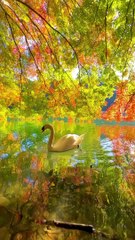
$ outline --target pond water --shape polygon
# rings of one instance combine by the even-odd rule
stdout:
[[[49,136],[49,131],[41,133],[42,122],[35,123],[21,122],[15,122],[1,122],[0,131],[0,239],[4,240],[37,239],[73,240],[98,239],[135,239],[135,126],[105,125],[99,125],[83,123],[66,123],[59,121],[53,123],[57,138],[68,133],[85,134],[84,140],[80,149],[71,150],[66,152],[58,153],[47,153],[47,144]],[[55,220],[72,223],[88,224],[93,225],[97,232],[96,234],[91,234],[84,231],[65,229],[47,226],[44,221],[45,219],[50,220]]]

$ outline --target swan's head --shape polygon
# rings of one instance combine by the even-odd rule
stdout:
[[[41,128],[42,132],[46,131],[45,130],[45,126],[44,126]]]
[[[43,133],[46,129],[51,129],[53,127],[49,124],[45,124],[41,129]]]

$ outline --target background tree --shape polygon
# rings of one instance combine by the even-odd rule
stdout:
[[[125,2],[113,0],[99,1],[78,0],[58,1],[41,0],[32,2],[28,0],[23,1],[21,0],[1,0],[0,5],[0,12],[1,18],[0,29],[0,44],[1,48],[0,57],[2,61],[0,68],[0,79],[3,75],[3,72],[7,76],[13,76],[13,80],[9,77],[8,82],[10,86],[11,93],[15,91],[20,103],[20,109],[27,114],[27,109],[33,111],[49,114],[56,112],[56,115],[60,115],[70,114],[78,117],[83,116],[91,118],[100,117],[102,108],[106,98],[112,96],[117,84],[127,78],[127,88],[131,97],[130,103],[132,104],[132,94],[134,97],[134,79],[130,77],[134,75],[134,49],[135,37],[134,12],[135,8],[134,4],[134,0],[130,0]],[[4,77],[5,92],[8,91]],[[12,100],[18,107],[16,98]],[[15,85],[13,91],[13,81]],[[2,90],[2,99],[4,94]],[[127,107],[129,99],[127,99]],[[7,107],[10,104],[6,103]]]

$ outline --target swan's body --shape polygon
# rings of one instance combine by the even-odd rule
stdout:
[[[50,134],[48,145],[48,151],[55,152],[61,152],[69,150],[76,148],[78,148],[82,141],[84,136],[84,134],[80,135],[81,136],[74,134],[68,134],[62,137],[54,143],[54,129],[52,125],[48,124],[47,124],[42,127],[42,131],[45,131],[46,129],[50,129],[51,133]]]

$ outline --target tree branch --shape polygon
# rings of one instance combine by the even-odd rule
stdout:
[[[22,64],[22,57],[19,47],[17,43],[13,32],[12,27],[8,19],[7,13],[5,16],[6,16],[7,22],[8,22],[12,37],[12,38],[14,42],[16,47],[19,54],[19,58],[20,72],[20,90],[21,88],[20,93],[20,105],[21,107],[22,99],[22,95],[23,89],[22,85],[23,87],[22,82],[23,69]]]
[[[123,38],[123,34],[124,35],[126,30],[126,26],[128,22],[128,17],[127,16],[131,2],[131,0],[129,0],[128,5],[127,3],[127,8],[125,16],[126,21],[125,19],[125,26],[123,32],[122,32],[120,40],[116,50],[117,51],[121,44]]]
[[[43,16],[28,4],[25,2],[20,1],[22,0],[15,0],[18,2],[24,5],[25,6],[41,18],[49,27],[59,35],[66,41],[73,51],[76,59],[79,71],[79,77],[80,75],[80,69],[78,56],[76,51],[70,41],[57,29],[52,26]],[[80,81],[80,78],[79,79]]]
[[[134,92],[131,96],[124,109],[124,113],[125,113],[129,106],[129,105],[132,101],[135,96],[135,94]]]
[[[108,8],[108,2],[107,2],[105,14],[105,51],[106,63],[107,61],[108,56],[106,55],[108,55],[108,51],[107,40],[107,22]]]
[[[12,38],[15,45],[17,49],[19,55],[19,59],[17,60],[19,60],[20,70],[20,90],[21,88],[20,93],[20,103],[21,105],[22,97],[22,77],[23,73],[22,60],[22,56],[18,45],[16,41],[12,27],[8,18],[10,16],[8,14],[1,4],[0,5],[5,14],[5,17],[9,26]]]

